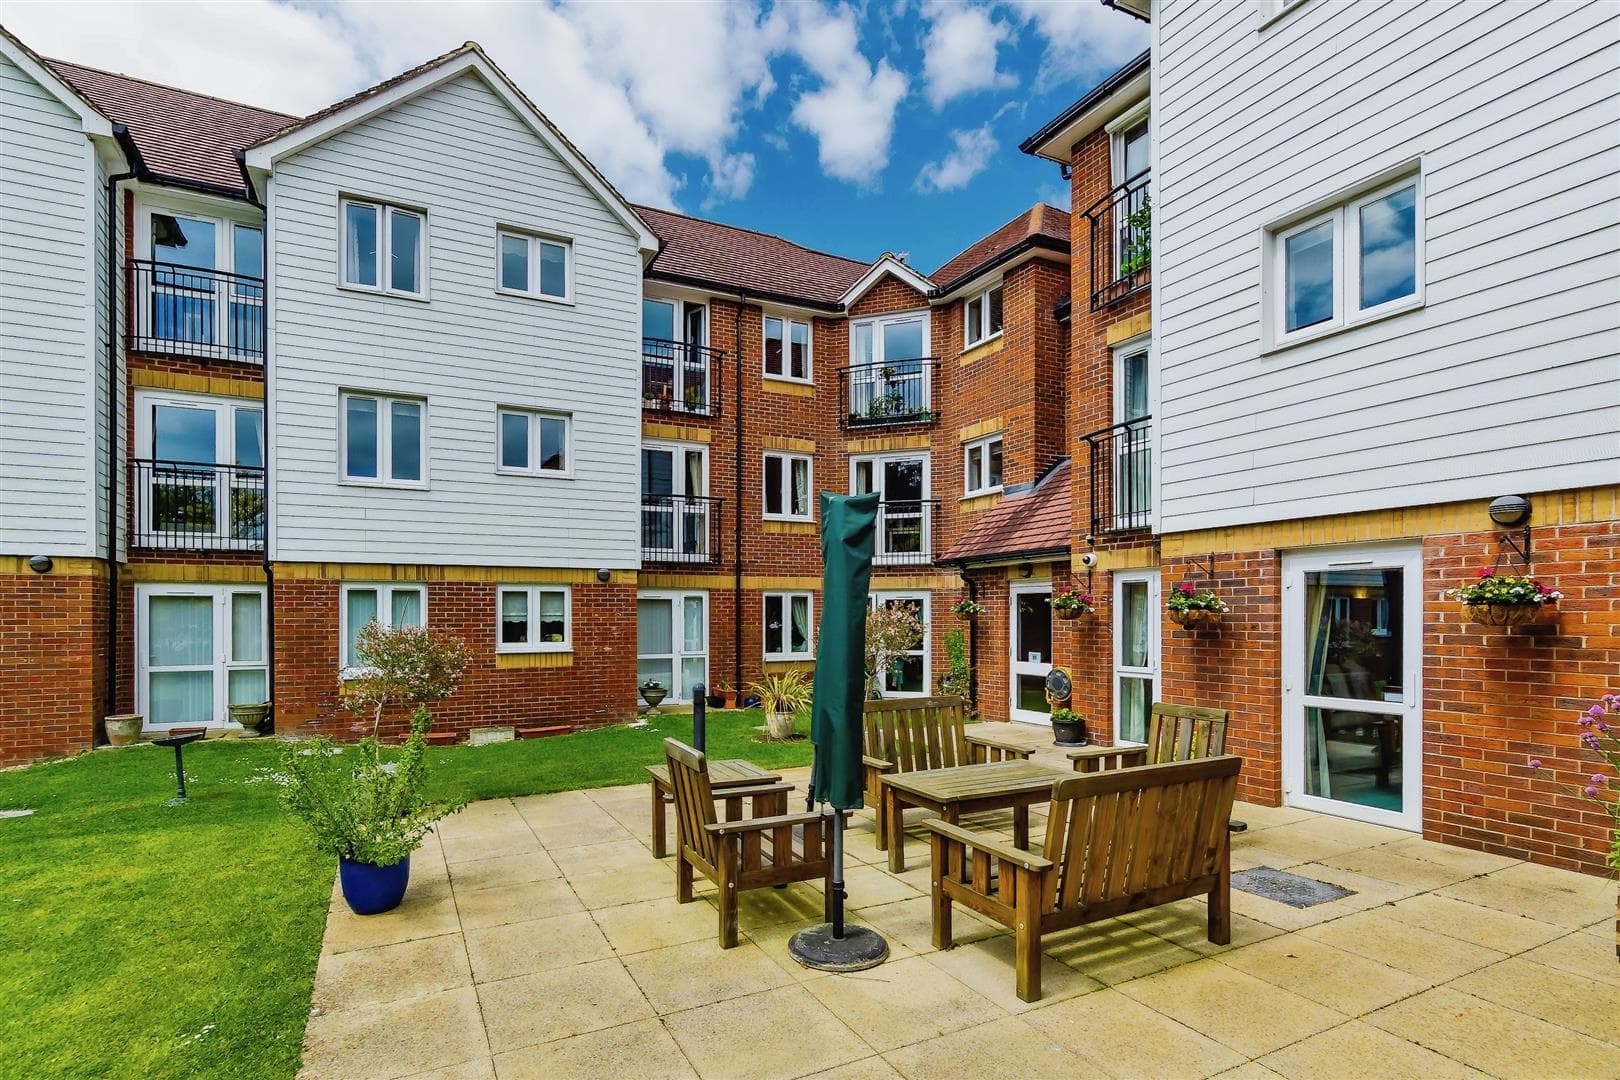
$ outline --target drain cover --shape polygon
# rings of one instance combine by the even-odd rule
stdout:
[[[1244,891],[1297,908],[1304,908],[1354,895],[1354,891],[1332,883],[1320,881],[1278,869],[1263,866],[1231,874],[1231,885]]]

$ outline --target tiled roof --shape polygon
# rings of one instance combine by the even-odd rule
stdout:
[[[63,61],[47,59],[43,62],[111,121],[125,125],[147,168],[162,177],[205,184],[246,195],[246,189],[235,153],[294,121],[297,117]]]
[[[973,562],[1018,555],[1068,550],[1071,545],[1071,465],[1065,459],[1048,473],[1032,490],[1004,497],[998,505],[980,515],[965,535],[937,561],[943,563]]]
[[[871,264],[806,248],[777,236],[645,206],[635,208],[664,244],[650,266],[649,277],[689,281],[835,309],[840,297],[865,273]]]
[[[1069,213],[1046,204],[1037,204],[955,256],[929,276],[946,292],[990,263],[1023,244],[1029,243],[1065,251],[1069,249]]]

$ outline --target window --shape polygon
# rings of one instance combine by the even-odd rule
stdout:
[[[1152,435],[1150,409],[1151,338],[1145,336],[1122,343],[1114,348],[1114,429],[1111,437],[1113,464],[1112,490],[1113,500],[1113,529],[1147,528],[1151,523],[1152,501]]]
[[[637,685],[655,679],[668,690],[670,701],[691,701],[695,686],[707,683],[707,592],[639,592],[637,598]]]
[[[934,364],[926,357],[930,326],[928,313],[914,313],[850,323],[850,367],[848,373],[848,422],[852,424],[872,424],[928,420],[932,418],[931,380]]]
[[[497,652],[551,652],[568,651],[571,646],[571,590],[566,586],[503,586],[497,590],[498,623]]]
[[[930,633],[930,596],[926,593],[910,593],[879,591],[870,594],[869,605],[872,610],[883,608],[907,608],[922,622],[923,634],[916,647],[892,658],[886,669],[878,675],[879,685],[885,696],[922,696],[927,694],[931,684],[929,639]]]
[[[1001,490],[1003,483],[1003,435],[996,434],[966,444],[964,450],[964,497],[971,497]]]
[[[183,724],[214,724],[227,722],[229,704],[257,704],[268,700],[265,599],[262,588],[234,586],[142,585],[136,591],[137,710],[145,717],[147,726],[161,728]]]
[[[764,319],[764,371],[767,376],[800,381],[811,381],[811,344],[810,325],[804,322],[767,315]]]
[[[1268,243],[1268,286],[1273,295],[1269,324],[1271,344],[1284,344],[1422,305],[1422,201],[1419,177],[1411,175],[1271,232]]]
[[[967,299],[964,304],[964,347],[970,347],[1002,333],[1002,286],[998,285]]]
[[[502,229],[497,232],[498,287],[503,292],[517,293],[548,300],[567,301],[571,299],[571,242],[524,234]]]
[[[932,502],[930,498],[929,457],[924,453],[910,453],[851,459],[851,494],[878,492],[880,496],[874,557],[879,564],[928,563],[932,557],[931,536]]]
[[[811,628],[813,605],[812,594],[804,592],[764,593],[763,602],[764,626],[764,658],[768,661],[813,659]]]
[[[717,387],[712,387],[707,339],[707,305],[697,302],[643,297],[642,390],[644,408],[715,416],[718,406]]]
[[[1113,649],[1115,694],[1114,739],[1116,743],[1145,743],[1159,665],[1159,578],[1157,570],[1116,572],[1114,576],[1114,609],[1116,613]]]
[[[500,471],[559,476],[566,476],[571,474],[571,419],[568,415],[502,408],[497,410],[498,424],[498,467]]]
[[[426,226],[424,213],[390,205],[344,199],[341,203],[342,244],[341,259],[341,281],[345,286],[415,296],[425,296],[425,256]]]
[[[716,554],[715,531],[718,527],[718,512],[711,513],[712,502],[707,496],[707,449],[704,445],[643,441],[641,458],[642,478],[642,554],[644,559],[668,561],[702,562]]]
[[[143,546],[172,546],[251,550],[262,547],[265,531],[264,431],[262,405],[243,399],[161,394],[137,391],[135,485],[137,543]]]
[[[425,401],[345,393],[342,397],[342,478],[347,481],[365,483],[423,485],[426,453]]]
[[[360,666],[357,648],[360,633],[368,623],[375,622],[386,628],[425,625],[425,586],[419,584],[405,585],[357,584],[343,586],[340,633],[343,644],[343,667],[350,668]]]
[[[154,208],[138,220],[144,227],[152,265],[132,269],[131,337],[134,348],[160,341],[166,349],[189,355],[233,357],[250,361],[264,357],[264,265],[263,230],[257,225]]]
[[[811,499],[812,483],[812,458],[807,455],[768,453],[764,457],[764,517],[768,519],[813,520],[813,511]]]

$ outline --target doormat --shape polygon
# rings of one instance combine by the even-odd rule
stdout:
[[[1282,870],[1263,866],[1233,873],[1231,877],[1232,887],[1300,909],[1354,895],[1354,891],[1331,883],[1308,878]]]

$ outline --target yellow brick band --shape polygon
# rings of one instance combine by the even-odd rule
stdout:
[[[852,454],[878,453],[901,450],[927,449],[931,446],[927,435],[907,435],[851,440],[846,443],[846,452]]]
[[[642,433],[645,438],[662,439],[676,441],[710,443],[712,434],[708,429],[682,425],[647,422],[642,423]]]
[[[1112,346],[1124,341],[1150,332],[1152,325],[1150,312],[1144,312],[1111,325],[1106,330],[1106,344]]]
[[[37,576],[86,576],[103,578],[108,575],[105,561],[97,558],[77,557],[60,557],[41,552],[51,558],[53,565],[48,575],[37,575],[28,565],[31,556],[0,556],[0,574],[29,574]]]
[[[391,581],[430,582],[435,581],[546,584],[590,584],[598,581],[595,569],[540,567],[478,567],[349,563],[275,563],[274,568],[275,578],[288,580]],[[635,585],[639,574],[631,570],[611,571],[609,583],[622,585]]]
[[[813,440],[767,435],[762,442],[765,449],[804,453],[814,453],[816,449],[816,444]]]
[[[226,584],[264,584],[267,578],[261,565],[238,563],[154,563],[138,562],[126,565],[120,573],[124,579],[138,583],[203,583]]]
[[[530,653],[496,654],[496,669],[545,668],[565,668],[573,666],[574,658],[572,652],[555,652],[551,653]]]
[[[1004,347],[1005,337],[998,337],[988,342],[985,342],[964,351],[960,356],[959,365],[964,367],[979,360],[997,353]]]
[[[959,442],[966,442],[1001,431],[1006,427],[1004,417],[998,416],[990,418],[959,428],[958,433]]]
[[[263,382],[218,376],[206,376],[148,369],[139,367],[131,367],[128,378],[133,387],[257,399],[263,400],[264,395]]]
[[[761,525],[761,532],[767,534],[792,535],[818,535],[818,526],[813,522],[764,521]]]
[[[778,379],[762,378],[762,386],[765,391],[794,396],[807,397],[815,396],[815,389],[813,385],[786,381]]]
[[[996,493],[961,500],[959,506],[962,511],[968,513],[973,513],[985,510],[995,506],[1000,501],[1001,495]]]

